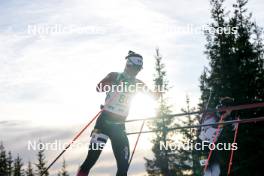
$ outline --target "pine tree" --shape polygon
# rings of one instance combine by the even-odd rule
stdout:
[[[36,171],[36,175],[38,176],[42,176],[40,175],[44,174],[44,176],[48,176],[49,175],[48,171],[44,173],[45,169],[46,171],[46,166],[44,165],[46,165],[44,153],[44,150],[39,150],[37,155],[38,161],[35,165],[37,169]]]
[[[176,172],[177,167],[175,167],[176,163],[176,159],[175,156],[170,149],[166,150],[165,148],[160,149],[160,143],[166,144],[172,140],[173,136],[173,132],[169,132],[167,129],[173,125],[173,119],[167,117],[167,115],[171,113],[170,107],[165,97],[164,92],[159,101],[159,105],[158,112],[156,120],[149,124],[149,127],[153,130],[159,130],[159,132],[156,132],[153,140],[152,141],[153,145],[152,150],[154,154],[154,159],[149,159],[145,158],[146,162],[146,168],[148,175],[153,176],[159,175],[168,176],[174,176]],[[162,87],[165,92],[169,91],[168,90],[168,82],[166,78],[166,73],[164,64],[162,62],[162,57],[160,56],[159,49],[156,49],[156,57],[155,55],[156,63],[156,72],[154,80],[155,86],[155,90],[158,91],[158,89]]]
[[[69,176],[69,174],[66,169],[66,162],[64,158],[63,161],[61,171],[59,171],[58,176]]]
[[[23,166],[22,160],[18,154],[14,161],[14,176],[24,176],[24,173],[22,172],[24,172],[22,168]]]
[[[11,151],[8,152],[7,163],[7,176],[11,176],[13,170],[13,166],[12,165],[13,161]]]
[[[235,98],[235,104],[242,104],[260,102],[264,102],[264,92],[263,88],[264,82],[263,55],[263,45],[261,33],[261,29],[251,19],[252,14],[248,14],[246,8],[247,0],[237,0],[236,4],[234,4],[234,15],[230,18],[227,16],[223,7],[223,0],[211,0],[212,9],[211,11],[213,22],[210,26],[215,28],[219,27],[232,28],[236,28],[238,32],[230,33],[206,33],[207,38],[206,53],[209,59],[210,68],[201,77],[201,87],[202,94],[201,98],[204,103],[208,97],[210,88],[213,92],[209,107],[214,107],[218,102],[219,97],[228,96]],[[233,175],[251,175],[258,174],[261,167],[259,163],[263,162],[259,159],[264,157],[263,151],[264,145],[263,138],[264,131],[263,124],[259,123],[257,124],[253,124],[241,125],[238,136],[238,146],[239,150],[235,152],[233,167]],[[240,116],[241,119],[263,116],[263,109],[255,109],[253,110],[245,110],[237,112],[233,112],[231,116]],[[226,173],[229,151],[221,152],[221,167],[222,175]],[[221,140],[224,142],[230,142],[233,136],[233,132],[227,127],[223,132]]]
[[[26,176],[34,176],[32,165],[30,161],[28,163],[27,169],[25,173],[26,173]]]
[[[7,175],[7,161],[6,152],[3,144],[1,141],[0,146],[0,175],[4,175],[3,176]]]

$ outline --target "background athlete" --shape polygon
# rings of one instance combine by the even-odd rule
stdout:
[[[214,141],[214,138],[216,138],[216,144],[218,141],[218,139],[220,135],[224,125],[220,125],[220,129],[218,133],[218,136],[216,136],[217,130],[217,126],[205,126],[201,128],[201,132],[198,140],[202,143],[201,141],[207,141],[211,143],[215,142]],[[208,109],[203,120],[202,124],[210,124],[214,123],[221,122],[220,119],[222,115],[224,120],[232,118],[230,115],[231,114],[231,110],[227,110],[224,112],[215,112],[215,110],[210,108],[208,108]],[[220,168],[219,153],[216,149],[212,153],[208,166],[206,170],[203,175],[204,176],[219,176],[221,172]],[[215,109],[226,108],[233,105],[234,104],[234,100],[232,98],[228,97],[221,97],[219,103],[219,105]],[[206,160],[207,162],[208,155],[210,151],[208,147],[204,149],[206,150],[201,152],[201,158],[200,162],[201,166],[205,166]]]
[[[97,92],[104,92],[108,88],[112,86],[112,90],[106,92],[105,104],[101,107],[103,111],[100,115],[97,120],[93,131],[92,131],[90,144],[88,154],[85,160],[78,171],[77,176],[87,176],[100,155],[104,145],[107,141],[109,137],[110,138],[113,150],[117,165],[117,171],[116,176],[126,176],[128,169],[128,163],[130,155],[129,142],[125,130],[125,125],[124,123],[128,115],[129,111],[130,103],[133,96],[137,90],[144,90],[158,98],[159,93],[154,93],[147,89],[144,83],[136,78],[136,77],[139,72],[143,67],[143,57],[140,55],[130,50],[126,58],[127,62],[124,70],[122,73],[114,72],[109,73],[105,78],[98,83],[97,88]],[[136,90],[124,91],[120,92],[116,90],[113,85],[120,85],[135,88],[138,86]]]

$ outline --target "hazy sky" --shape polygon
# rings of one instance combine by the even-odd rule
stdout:
[[[27,141],[40,139],[46,142],[52,142],[57,139],[67,143],[81,127],[99,110],[99,105],[104,101],[104,94],[95,92],[95,84],[109,72],[123,70],[128,50],[132,50],[144,55],[144,68],[138,76],[152,88],[153,82],[155,48],[159,47],[165,63],[169,82],[172,87],[168,97],[176,113],[184,106],[186,93],[191,97],[191,106],[196,106],[199,100],[199,77],[204,67],[208,62],[204,53],[205,38],[202,32],[189,30],[202,27],[210,22],[209,0],[195,0],[183,1],[169,0],[165,2],[154,0],[135,1],[123,0],[64,0],[29,1],[1,0],[0,5],[0,133],[0,138],[8,149],[12,150],[14,155],[21,153],[25,163],[29,160],[35,161],[35,151],[27,151]],[[129,118],[137,118],[154,115],[155,103],[150,97],[139,95],[134,100]],[[114,175],[115,169],[114,161],[109,144],[93,171],[93,175],[99,176]],[[130,175],[143,175],[144,169],[144,156],[151,157],[150,147],[142,142],[131,166]],[[65,156],[69,171],[75,172],[86,156],[86,146],[82,148],[74,149],[67,152]],[[259,0],[249,0],[248,8],[259,25],[264,26],[263,2]],[[58,151],[48,151],[47,158],[49,162],[55,157]],[[139,124],[129,124],[128,131],[139,131]],[[87,142],[89,138],[89,130],[81,137],[80,141]],[[51,172],[60,167],[61,159],[53,168]],[[148,141],[152,136],[144,135],[142,141]],[[233,1],[228,0],[226,4],[226,8],[230,8]],[[135,141],[133,137],[129,137],[132,146]]]

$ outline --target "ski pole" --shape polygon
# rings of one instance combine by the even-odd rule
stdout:
[[[228,174],[226,175],[230,175],[232,164],[234,152],[234,150],[231,151],[231,152],[229,164],[228,169]],[[239,123],[235,125],[237,126],[234,128],[236,128],[235,131],[233,143],[235,143],[237,138],[238,129],[239,125]],[[239,121],[239,118],[238,119]]]
[[[143,129],[145,122],[146,121],[143,121],[141,126],[139,134],[138,134],[136,142],[133,150],[128,164],[128,169],[132,161],[136,148],[138,144],[139,139],[141,135],[141,133]]]
[[[103,107],[92,119],[73,139],[63,150],[51,163],[42,173],[41,176],[42,176],[47,173],[47,172],[54,163],[64,154],[71,145],[71,144],[75,142],[79,137],[92,123],[101,113],[104,109]],[[105,103],[106,105],[112,102],[119,93],[118,91]],[[120,83],[123,81],[121,80],[119,83]]]
[[[62,156],[71,145],[72,144],[76,141],[79,137],[92,123],[96,118],[97,120],[97,117],[101,114],[102,110],[100,110],[84,128],[76,135],[73,139],[63,150],[50,164],[42,173],[41,176],[43,176],[57,160]]]

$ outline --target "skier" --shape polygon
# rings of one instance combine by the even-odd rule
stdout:
[[[116,176],[127,176],[128,167],[128,163],[130,155],[129,142],[127,136],[125,132],[125,121],[127,116],[128,116],[131,99],[136,92],[142,90],[146,91],[157,98],[159,97],[159,93],[153,92],[148,89],[143,82],[135,78],[143,66],[143,57],[139,54],[138,54],[130,50],[126,59],[126,65],[124,70],[122,73],[114,72],[109,73],[104,79],[100,81],[96,88],[98,92],[106,92],[106,97],[104,106],[101,105],[102,111],[96,122],[94,129],[91,134],[91,139],[88,154],[85,160],[78,170],[77,176],[87,176],[95,163],[99,157],[104,146],[110,137],[112,148],[117,164],[117,171]],[[121,89],[128,85],[129,90],[116,91],[118,86],[121,86]],[[106,91],[105,89],[110,87],[111,87],[110,91]],[[133,91],[130,90],[134,87]]]
[[[222,130],[222,125],[220,125],[220,130],[219,128],[218,136],[216,136],[217,132],[217,125],[215,126],[205,126],[201,128],[201,132],[198,139],[200,142],[205,141],[212,143],[214,142],[217,143],[217,140]],[[203,120],[202,124],[209,124],[214,123],[221,122],[220,120],[221,116],[223,116],[223,120],[229,118],[230,118],[231,110],[227,110],[224,112],[215,112],[212,108],[208,108]],[[218,152],[214,150],[212,154],[207,168],[203,176],[219,176],[220,174],[220,168]],[[223,108],[225,107],[232,106],[234,101],[232,98],[228,97],[221,97],[219,103],[219,105],[215,108],[218,109]],[[207,149],[201,153],[201,157],[200,164],[201,166],[205,166],[209,152],[209,148],[205,148]],[[215,137],[217,139],[214,141]]]

